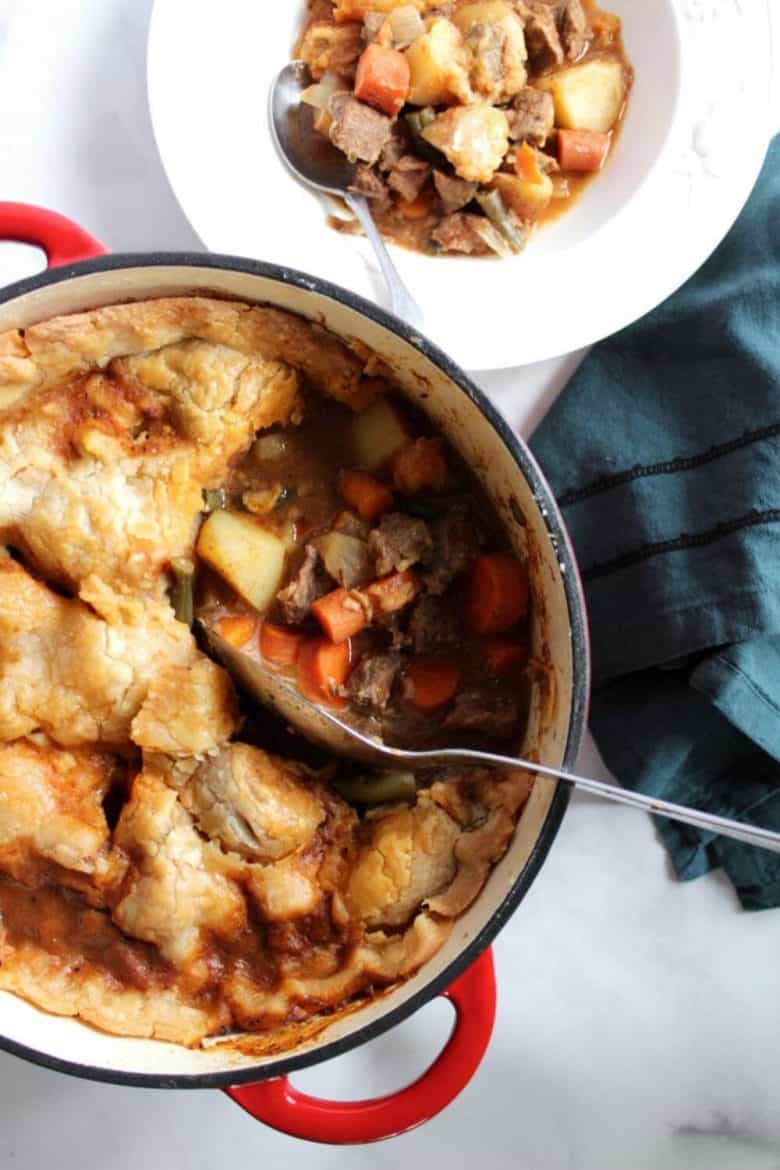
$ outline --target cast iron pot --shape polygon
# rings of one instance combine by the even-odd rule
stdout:
[[[0,1047],[41,1065],[95,1080],[155,1088],[222,1088],[254,1117],[290,1135],[332,1143],[371,1141],[404,1132],[436,1115],[464,1088],[476,1070],[488,1046],[495,1015],[495,979],[489,944],[523,899],[551,847],[568,802],[568,786],[539,779],[522,814],[513,842],[473,905],[457,921],[445,947],[410,980],[352,1010],[336,1015],[315,1035],[302,1031],[280,1055],[229,1040],[192,1050],[174,1044],[106,1035],[73,1019],[51,1016],[12,994],[0,993]],[[403,323],[362,299],[319,278],[249,259],[185,253],[115,255],[71,221],[55,213],[22,204],[0,203],[0,239],[31,243],[46,251],[48,270],[0,291],[0,332],[66,313],[123,301],[198,292],[279,306],[319,321],[336,334],[364,342],[386,360],[407,396],[426,412],[470,464],[491,497],[517,549],[530,559],[533,602],[532,654],[551,665],[551,686],[536,688],[523,749],[547,763],[573,766],[585,725],[589,683],[589,662],[584,605],[573,554],[555,501],[533,457],[480,390],[445,355]],[[387,1097],[350,1103],[324,1101],[297,1092],[286,1078],[291,1071],[334,1057],[388,1030],[437,995],[445,995],[456,1008],[452,1034],[437,1060],[416,1082]]]

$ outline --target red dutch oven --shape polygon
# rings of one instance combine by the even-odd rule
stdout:
[[[496,990],[490,942],[524,897],[552,845],[568,801],[568,786],[542,781],[536,783],[506,855],[493,870],[475,903],[458,919],[444,948],[408,981],[330,1020],[315,1036],[303,1033],[280,1053],[265,1053],[229,1039],[194,1050],[163,1042],[105,1035],[76,1020],[51,1016],[16,996],[0,992],[0,1047],[46,1067],[101,1081],[157,1088],[222,1088],[253,1117],[292,1136],[328,1143],[370,1142],[406,1132],[442,1111],[470,1081],[487,1050],[495,1018]],[[556,504],[535,460],[481,391],[439,350],[400,321],[353,294],[318,278],[248,259],[191,253],[113,254],[78,225],[56,213],[21,204],[0,202],[0,240],[27,242],[45,250],[48,270],[0,291],[0,332],[61,314],[129,300],[199,292],[276,305],[316,320],[338,335],[363,341],[392,367],[402,391],[425,412],[467,460],[491,498],[515,546],[530,561],[533,602],[532,652],[551,664],[550,685],[534,692],[523,750],[550,764],[573,765],[585,726],[589,684],[589,662],[584,604],[573,554]],[[335,1056],[379,1035],[440,994],[453,1004],[456,1019],[446,1047],[420,1079],[389,1096],[349,1103],[317,1099],[295,1090],[287,1074]]]

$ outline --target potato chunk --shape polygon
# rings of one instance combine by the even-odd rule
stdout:
[[[475,24],[484,23],[496,23],[513,14],[512,5],[505,0],[478,0],[478,2],[463,4],[456,11],[453,16],[453,22],[465,36]]]
[[[537,183],[520,177],[506,173],[499,173],[494,176],[491,187],[499,192],[505,205],[523,220],[537,219],[547,208],[552,198],[553,185],[549,175],[541,174]]]
[[[487,183],[501,164],[508,147],[508,123],[505,111],[481,104],[468,107],[459,107],[445,111],[423,130],[423,137],[432,145],[443,152],[454,167],[458,175],[465,180]]]
[[[537,87],[551,91],[554,103],[556,126],[566,129],[580,129],[605,133],[611,130],[618,118],[626,97],[627,81],[625,69],[619,60],[607,58],[596,58],[537,80]]]
[[[338,26],[316,23],[308,28],[299,47],[298,56],[306,64],[313,79],[318,82],[326,73],[334,73],[340,78],[353,76],[357,62],[365,46],[361,34],[361,26],[353,24]]]
[[[218,510],[210,514],[201,528],[197,544],[197,553],[206,561],[243,597],[260,612],[265,611],[271,604],[281,584],[284,571],[286,549],[282,540],[247,514]]]
[[[436,0],[334,0],[334,16],[336,21],[340,23],[346,21],[363,21],[367,15],[377,13],[390,13],[396,9],[413,3],[414,7],[423,12],[435,6]]]
[[[468,74],[469,58],[459,30],[446,18],[436,18],[432,23],[427,33],[417,38],[405,54],[412,75],[408,99],[410,103],[420,106],[448,104],[458,101],[467,102],[473,99]]]
[[[375,471],[388,462],[398,451],[409,443],[411,436],[406,423],[393,403],[385,399],[380,399],[356,417],[351,426],[351,442],[353,451],[358,464],[369,471]]]
[[[453,16],[453,22],[463,35],[471,56],[471,83],[478,92],[494,103],[506,101],[524,89],[527,78],[526,64],[527,52],[522,21],[505,0],[484,0],[460,7]]]

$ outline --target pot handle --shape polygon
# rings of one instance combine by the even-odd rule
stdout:
[[[286,1077],[226,1089],[227,1094],[257,1120],[291,1136],[321,1143],[344,1144],[373,1142],[402,1134],[431,1119],[453,1101],[469,1082],[482,1061],[492,1034],[496,1008],[496,985],[492,951],[488,949],[442,993],[454,1006],[456,1015],[452,1032],[445,1047],[428,1070],[416,1081],[395,1093],[386,1096],[355,1102],[334,1101],[316,1098],[296,1090]]]
[[[108,253],[106,246],[92,236],[73,221],[58,213],[28,204],[0,201],[0,241],[11,241],[31,244],[42,248],[46,255],[48,269]]]

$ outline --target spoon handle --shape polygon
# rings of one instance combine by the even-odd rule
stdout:
[[[405,752],[392,749],[394,755],[407,757],[410,762],[433,764],[482,764],[520,767],[541,775],[562,780],[583,791],[655,815],[663,817],[774,852],[780,853],[780,833],[621,788],[612,784],[587,778],[564,770],[521,759],[477,751],[454,749],[425,752]]]
[[[389,254],[382,237],[374,221],[368,202],[365,197],[348,192],[343,197],[362,227],[373,247],[389,290],[392,309],[394,314],[416,329],[423,329],[423,313],[411,296],[402,281]]]

